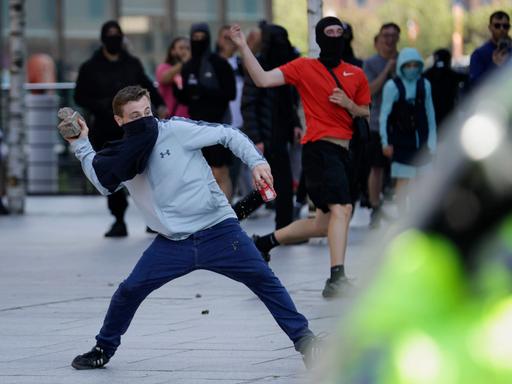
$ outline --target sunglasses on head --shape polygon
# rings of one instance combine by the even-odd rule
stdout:
[[[510,28],[510,24],[508,23],[493,23],[493,27],[496,29],[500,29],[509,30]]]

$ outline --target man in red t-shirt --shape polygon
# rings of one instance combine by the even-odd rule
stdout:
[[[319,59],[299,58],[280,67],[265,72],[248,47],[244,36],[239,26],[233,26],[231,30],[232,39],[238,47],[247,70],[255,84],[260,87],[274,87],[289,83],[296,87],[301,97],[305,112],[307,131],[302,141],[304,145],[302,162],[306,183],[307,192],[317,209],[315,218],[299,220],[268,235],[254,238],[256,245],[263,255],[268,258],[268,252],[277,245],[294,243],[306,240],[312,237],[322,237],[327,235],[330,251],[331,273],[321,294],[325,297],[334,297],[341,293],[342,288],[347,279],[344,272],[344,262],[347,243],[348,229],[352,211],[350,184],[352,169],[349,160],[348,144],[352,136],[352,119],[357,116],[368,117],[371,98],[368,82],[362,70],[341,60],[343,51],[342,24],[336,17],[325,17],[316,24],[316,40],[321,49]],[[343,90],[337,87],[334,79],[327,68],[332,69],[342,86]]]

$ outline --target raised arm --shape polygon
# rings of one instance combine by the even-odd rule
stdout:
[[[102,195],[108,195],[112,193],[101,184],[92,164],[96,153],[93,149],[88,139],[88,134],[89,130],[86,124],[82,119],[77,119],[81,129],[81,133],[78,138],[65,139],[70,143],[71,147],[79,161],[81,162],[82,168],[84,173],[89,180]]]
[[[263,70],[263,69],[248,46],[244,35],[239,25],[235,25],[231,27],[231,39],[238,48],[245,67],[250,76],[256,85],[263,88],[280,86],[285,84],[284,74],[277,68],[267,71]]]
[[[156,78],[159,83],[166,85],[171,85],[173,80],[176,75],[180,74],[183,67],[183,62],[178,62],[173,65],[161,64],[157,67],[156,74]]]

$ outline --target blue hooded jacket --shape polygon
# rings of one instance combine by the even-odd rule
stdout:
[[[404,85],[406,94],[405,96],[407,101],[414,101],[416,94],[416,89],[417,81],[423,71],[424,63],[422,57],[416,49],[412,48],[403,48],[400,53],[397,60],[397,75],[401,80]],[[388,118],[392,110],[394,103],[399,100],[399,91],[393,80],[388,80],[385,84],[383,90],[383,96],[381,110],[379,120],[380,131],[382,146],[385,147],[389,145],[387,130]],[[435,114],[432,99],[432,94],[430,82],[424,78],[425,84],[425,107],[428,123],[428,137],[427,146],[430,152],[435,153],[437,140]],[[408,79],[404,72],[404,65],[410,62],[420,62],[420,70],[418,76],[413,79]]]

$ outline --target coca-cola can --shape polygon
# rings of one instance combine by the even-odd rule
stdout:
[[[271,201],[275,199],[277,195],[273,188],[268,185],[265,181],[261,182],[262,187],[259,187],[258,190],[263,200],[263,201],[267,202]]]

